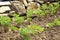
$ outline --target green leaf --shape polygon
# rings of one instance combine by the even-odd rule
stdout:
[[[11,19],[9,17],[5,16],[0,16],[0,24],[4,26],[8,26],[8,25],[11,21]]]
[[[33,10],[31,9],[29,10],[27,10],[26,15],[27,13],[27,17],[31,17],[33,14]]]
[[[54,22],[56,25],[60,25],[60,21],[57,19],[55,19]]]
[[[19,15],[15,13],[14,12],[13,17],[19,17]]]
[[[44,28],[40,26],[36,25],[32,25],[34,24],[28,26],[31,33],[34,34],[35,33],[44,31]]]
[[[18,28],[14,26],[10,26],[9,29],[13,31],[16,30],[18,30]]]
[[[46,26],[49,27],[49,28],[54,26],[54,23],[47,23]]]
[[[24,35],[28,34],[28,29],[24,27],[19,29],[19,33],[24,36]]]
[[[29,36],[25,35],[24,38],[24,40],[30,40]]]
[[[48,9],[48,8],[46,4],[42,4],[41,9],[46,10],[44,9]]]

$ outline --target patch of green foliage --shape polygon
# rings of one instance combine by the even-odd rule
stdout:
[[[60,26],[60,20],[59,19],[55,19],[54,22],[56,25]]]
[[[30,40],[29,37],[26,37],[26,36],[28,36],[29,33],[34,34],[38,32],[41,32],[44,31],[44,28],[40,26],[34,24],[34,25],[32,24],[32,25],[28,25],[27,27],[23,27],[19,29],[19,33],[24,36],[25,39],[27,40]],[[26,38],[25,37],[26,37]]]
[[[14,26],[9,26],[9,29],[13,31],[16,30],[18,30],[18,28]]]
[[[44,11],[39,8],[33,12],[40,17],[44,17],[45,15]]]
[[[55,15],[54,14],[56,11],[55,7],[51,4],[49,4],[49,10],[51,15]]]
[[[34,10],[30,9],[28,11],[27,9],[26,15],[27,13],[27,18],[32,16],[33,15],[33,11]]]
[[[13,14],[13,18],[14,18],[16,23],[19,24],[20,24],[24,21],[24,17],[21,17],[17,14]]]
[[[52,3],[48,5],[46,4],[42,4],[41,7],[40,7],[35,10],[30,9],[29,11],[28,9],[26,15],[27,13],[27,17],[30,17],[34,14],[38,15],[39,17],[43,17],[48,13],[50,12],[51,16],[52,14],[53,16],[56,11],[60,6],[59,2],[55,2],[54,4]]]
[[[53,4],[49,4],[49,8],[51,15],[55,15],[54,14],[56,11],[60,6],[59,2],[55,2],[53,6]]]
[[[60,6],[59,2],[55,2],[54,5],[55,9],[58,9]]]
[[[28,29],[25,27],[19,29],[19,33],[24,37],[24,40],[30,40],[29,36],[27,35],[28,33]]]
[[[31,8],[29,11],[28,9],[26,13],[27,15],[27,21],[29,21],[29,22],[33,19],[31,17],[33,14],[33,10]]]
[[[28,17],[27,20],[28,21],[30,22],[32,19],[33,18]]]
[[[47,23],[46,26],[50,28],[54,26],[54,23]]]
[[[53,22],[49,23],[46,24],[47,27],[54,27],[52,26],[56,25],[60,26],[60,20],[59,19],[55,19]]]
[[[28,28],[30,32],[30,33],[35,34],[35,33],[44,31],[44,28],[40,26],[33,24],[31,25],[29,25]]]
[[[0,16],[0,24],[3,26],[9,26],[9,24],[11,21],[11,19],[9,17],[5,16]]]

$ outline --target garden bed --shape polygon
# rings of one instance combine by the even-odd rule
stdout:
[[[14,13],[11,16],[8,15],[8,16],[0,16],[0,40],[60,40],[60,2],[49,3],[49,4],[43,4],[43,5],[41,5],[42,8],[37,8],[37,9],[32,8],[32,10],[30,8],[27,8],[27,10],[26,13],[24,15],[21,15],[17,13]],[[54,3],[56,3],[56,5]],[[50,5],[49,7],[48,5]],[[54,8],[54,7],[56,7]],[[47,6],[46,5],[47,5]],[[55,9],[56,8],[56,9]]]

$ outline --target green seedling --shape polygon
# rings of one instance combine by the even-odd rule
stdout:
[[[24,38],[24,40],[30,40],[29,36],[27,35],[28,33],[28,29],[25,27],[22,28],[22,26],[19,30],[19,32]]]
[[[20,24],[24,21],[24,17],[19,17],[19,15],[17,14],[13,14],[13,18],[14,18],[16,23],[19,24]]]
[[[18,30],[18,28],[14,26],[9,26],[9,29],[13,31],[16,30]]]
[[[54,26],[56,24],[52,23],[47,23],[46,26],[50,28]]]
[[[27,17],[31,17],[33,14],[33,10],[31,9],[29,10],[27,10],[26,15],[27,13]]]
[[[44,31],[44,28],[40,26],[33,24],[35,25],[31,24],[33,25],[28,25],[27,27],[23,27],[19,29],[19,34],[20,32],[21,36],[22,34],[25,39],[23,40],[30,40],[29,36],[27,35],[31,33],[31,34],[35,34],[35,33]]]
[[[59,2],[55,2],[54,5],[55,9],[58,9],[60,6]]]
[[[60,26],[60,20],[59,19],[55,19],[53,22],[49,23],[46,24],[47,27],[54,27],[52,26],[56,25]]]
[[[44,12],[47,8],[48,10],[47,4],[42,4],[41,7],[42,10],[43,8]]]
[[[53,4],[49,4],[49,8],[51,16],[52,14],[53,16],[56,11],[55,6],[54,8]]]
[[[44,17],[45,15],[44,11],[39,8],[33,12],[40,17]]]
[[[29,25],[28,28],[31,34],[35,34],[35,33],[44,31],[44,28],[40,26],[33,24],[31,25]]]
[[[55,24],[60,26],[60,22],[59,19],[55,19],[54,22]]]
[[[9,24],[11,21],[11,19],[9,17],[5,16],[0,16],[0,24],[3,26],[9,26]]]
[[[30,22],[32,19],[33,18],[26,18],[28,19],[26,20]]]

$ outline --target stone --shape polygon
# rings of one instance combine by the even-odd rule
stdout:
[[[7,1],[5,2],[0,2],[0,6],[5,5],[11,5],[11,3]]]
[[[26,12],[26,11],[25,7],[23,3],[19,1],[11,1],[12,7],[16,12],[17,13],[21,15],[25,14]]]
[[[4,6],[0,7],[0,13],[5,13],[3,12],[10,11],[11,10],[9,6]]]
[[[28,4],[27,9],[33,9],[34,10],[38,8],[39,6],[40,8],[40,4],[39,4],[35,2],[31,2],[29,3]]]
[[[27,0],[27,2],[33,2],[35,0]]]
[[[45,0],[34,0],[34,1],[39,3],[42,4],[43,4]]]

